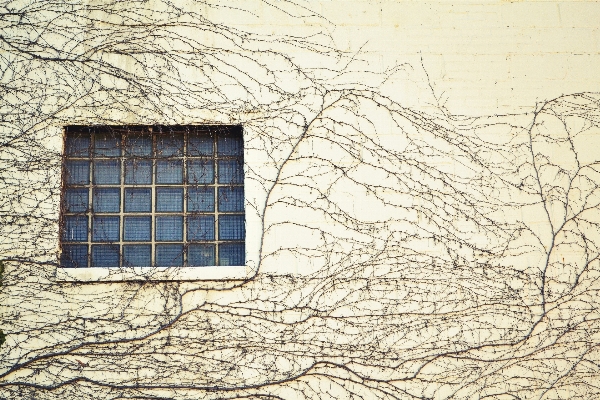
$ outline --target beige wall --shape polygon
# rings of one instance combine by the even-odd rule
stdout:
[[[125,52],[94,53],[131,80],[88,66],[76,71],[73,63],[37,62],[3,47],[0,54],[22,60],[21,75],[6,75],[7,82],[22,89],[0,99],[12,122],[2,125],[2,134],[30,140],[1,150],[10,163],[2,212],[20,213],[16,223],[3,225],[2,256],[31,258],[8,263],[1,303],[7,343],[1,347],[0,398],[117,398],[153,396],[180,399],[279,396],[283,398],[532,398],[593,398],[597,395],[599,256],[598,219],[600,190],[597,170],[598,96],[575,96],[549,103],[536,121],[533,114],[545,100],[580,91],[600,91],[599,2],[491,2],[342,1],[214,3],[175,2],[184,9],[199,13],[187,25],[167,3],[156,0],[136,15],[162,18],[163,6],[177,23],[167,27],[118,28],[120,11],[84,29],[84,19],[74,19],[87,49],[102,48],[114,39]],[[78,283],[56,279],[62,128],[65,124],[141,124],[239,123],[244,125],[248,267],[245,275],[252,280],[156,281],[155,270],[112,282]],[[245,43],[239,36],[227,43],[202,18],[258,34]],[[24,143],[41,144],[27,161],[16,150],[27,147]],[[70,36],[49,35],[49,43],[71,46]],[[130,42],[155,53],[135,59]],[[44,155],[48,161],[33,172],[26,168]],[[89,1],[83,8],[95,6],[102,8],[103,1]],[[100,36],[103,27],[121,34]],[[202,64],[211,50],[219,57]]]
[[[334,25],[322,25],[323,21],[313,18],[305,18],[302,23],[307,22],[332,35],[335,45],[350,52],[361,52],[360,58],[367,58],[370,68],[388,68],[396,64],[410,63],[406,74],[401,72],[397,76],[399,90],[405,89],[407,74],[422,87],[421,58],[440,103],[446,106],[450,113],[474,116],[491,114],[531,111],[535,103],[569,93],[600,90],[600,83],[597,73],[600,66],[600,34],[598,22],[600,15],[600,2],[589,1],[350,1],[333,0],[329,1],[308,1],[299,3],[319,11],[323,17]],[[257,18],[246,14],[234,19],[228,10],[217,19],[267,33],[281,33],[289,30],[291,25],[300,32],[298,20],[282,18],[264,5],[256,5]],[[410,102],[413,95],[405,99]]]

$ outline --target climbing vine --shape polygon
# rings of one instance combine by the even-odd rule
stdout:
[[[278,16],[312,22],[316,30],[306,35],[261,35],[209,19],[210,11],[220,7],[256,19],[255,10],[206,2],[136,1],[71,1],[6,1],[0,4],[0,249],[4,267],[1,296],[0,397],[13,399],[295,399],[299,398],[398,399],[589,399],[599,396],[599,342],[600,167],[597,149],[600,125],[600,95],[591,92],[567,95],[533,105],[531,114],[461,118],[409,108],[382,89],[397,70],[364,71],[365,80],[354,73],[358,57],[338,50],[320,27],[329,23],[307,8],[285,1],[262,4]],[[200,125],[206,123],[244,126],[246,216],[249,277],[245,280],[179,281],[69,282],[57,279],[64,126],[80,125]]]

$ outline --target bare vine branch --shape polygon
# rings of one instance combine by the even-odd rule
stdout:
[[[355,80],[350,68],[360,57],[336,50],[329,37],[318,30],[309,35],[261,35],[208,20],[213,4],[195,2],[188,8],[169,1],[72,1],[5,1],[0,6],[0,250],[5,267],[0,301],[3,306],[0,382],[1,397],[19,399],[275,399],[310,398],[387,399],[590,399],[600,396],[599,376],[600,158],[596,152],[600,130],[600,95],[591,92],[566,95],[542,103],[530,115],[471,118],[437,117],[407,107],[379,90],[395,71],[366,73],[368,81]],[[253,276],[245,281],[177,282],[138,281],[86,283],[56,282],[63,125],[172,125],[212,123],[243,124],[246,153],[246,214],[260,228],[247,234]],[[307,8],[292,2],[263,3],[283,17],[327,22]],[[231,12],[254,13],[231,6]]]

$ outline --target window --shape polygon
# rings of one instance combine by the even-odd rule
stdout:
[[[243,148],[242,130],[240,126],[180,126],[86,127],[74,126],[66,128],[60,237],[61,249],[61,266],[68,268],[103,267],[188,267],[245,265],[245,234]]]

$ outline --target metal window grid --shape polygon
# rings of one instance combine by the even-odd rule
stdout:
[[[126,257],[132,253],[144,258],[144,246],[150,246],[150,258],[145,266],[192,266],[192,261],[202,257],[202,250],[210,252],[211,245],[214,250],[214,263],[198,265],[245,265],[245,240],[243,192],[243,142],[241,126],[150,126],[90,127],[75,126],[66,128],[60,225],[61,263],[63,267],[127,267]],[[150,207],[145,206],[126,208],[127,196],[150,191]],[[181,220],[181,238],[163,239],[176,220]],[[98,231],[99,220],[118,220],[118,236],[109,224],[103,232]],[[151,229],[149,241],[138,229],[126,229],[125,221],[143,230],[149,216]],[[117,210],[109,201],[103,205],[99,193],[119,197]],[[202,207],[194,203],[203,191],[213,195],[203,198],[209,202]],[[182,148],[174,150],[167,142],[181,139]],[[151,166],[149,181],[143,183],[144,169]],[[161,252],[172,259],[171,263],[156,259]],[[68,204],[73,205],[72,196],[82,198],[81,204],[68,208]],[[85,234],[71,225],[87,223]],[[201,227],[203,234],[188,231],[193,224]],[[242,231],[231,233],[233,220]],[[169,175],[169,168],[176,172],[181,167],[181,176]],[[144,154],[144,142],[151,145],[150,153]],[[118,168],[118,178],[109,172]],[[233,257],[227,257],[227,250],[233,249]],[[197,174],[204,167],[206,174]],[[212,179],[207,179],[207,173],[212,173]],[[232,202],[225,198],[229,192]],[[70,172],[70,166],[78,167]]]

